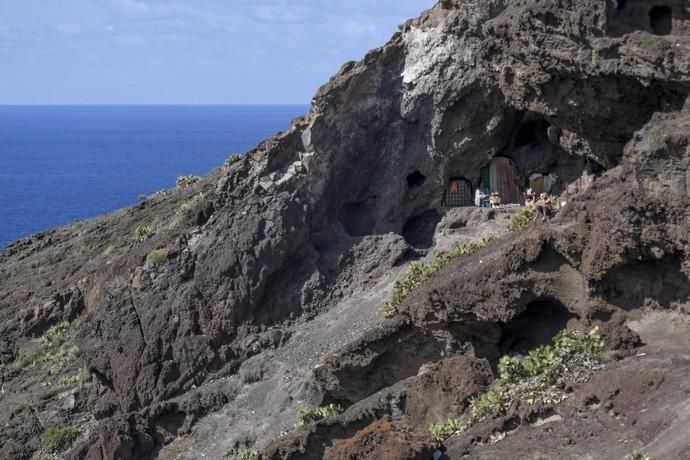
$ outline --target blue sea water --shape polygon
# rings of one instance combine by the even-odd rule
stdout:
[[[0,249],[15,239],[76,220],[90,217],[134,204],[139,194],[151,194],[161,189],[173,187],[177,176],[188,174],[203,174],[221,165],[230,154],[244,152],[275,132],[287,129],[292,118],[306,113],[308,105],[286,106],[0,106]]]

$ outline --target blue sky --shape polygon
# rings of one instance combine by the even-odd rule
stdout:
[[[433,5],[436,0],[0,0],[0,104],[72,104],[125,103],[148,104],[308,103],[318,87],[346,61],[361,58],[367,50],[385,43],[401,23]]]

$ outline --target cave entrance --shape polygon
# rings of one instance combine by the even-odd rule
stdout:
[[[514,148],[516,149],[534,144],[542,141],[548,137],[549,123],[541,119],[533,119],[522,123],[519,128],[515,136],[513,143]]]
[[[491,194],[498,198],[500,204],[519,204],[522,200],[522,193],[519,184],[519,178],[517,166],[513,160],[507,157],[496,157],[491,160],[489,165],[480,169],[481,183],[481,190],[484,195]]]
[[[410,189],[414,188],[419,187],[425,183],[426,178],[423,174],[416,170],[407,176],[407,180],[408,188]]]
[[[653,31],[657,35],[670,35],[672,31],[672,9],[668,6],[655,6],[649,11],[650,25]]]
[[[447,207],[461,207],[474,206],[473,188],[470,181],[461,177],[454,177],[450,179],[444,192],[444,196],[442,202],[442,206]]]
[[[403,231],[402,235],[408,244],[413,247],[419,249],[429,249],[433,244],[433,239],[437,226],[442,217],[434,210],[430,210],[408,220],[403,227]]]
[[[526,354],[530,349],[542,345],[552,344],[553,337],[560,331],[566,328],[568,321],[575,317],[560,301],[553,299],[541,299],[528,304],[524,311],[502,327],[502,332],[499,347],[501,355],[510,354]]]
[[[340,211],[339,220],[349,235],[355,237],[364,236],[372,233],[375,225],[376,203],[376,197],[370,197],[362,201],[345,203]]]

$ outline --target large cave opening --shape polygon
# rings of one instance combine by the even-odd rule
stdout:
[[[671,7],[667,6],[653,6],[649,12],[650,24],[653,31],[656,35],[670,35],[672,32],[672,24],[673,20]]]
[[[524,311],[512,320],[501,326],[501,338],[499,344],[500,355],[513,354],[525,354],[532,348],[542,345],[552,344],[553,337],[560,331],[566,328],[568,321],[575,316],[560,301],[550,298],[546,298],[529,303]]]
[[[376,197],[369,197],[367,199],[355,202],[348,202],[343,205],[340,212],[339,219],[346,231],[350,236],[357,237],[364,236],[372,233],[376,223]]]
[[[547,136],[547,132],[549,125],[546,121],[538,119],[533,119],[525,122],[520,126],[514,140],[514,148],[518,148],[538,142],[545,139]]]
[[[429,249],[433,244],[433,240],[436,228],[441,219],[441,215],[434,210],[430,210],[408,220],[404,225],[402,234],[408,244],[417,249]]]

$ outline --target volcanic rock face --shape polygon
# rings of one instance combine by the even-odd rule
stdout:
[[[498,357],[549,342],[560,328],[600,326],[611,347],[631,349],[640,339],[624,324],[649,309],[689,311],[690,139],[690,13],[684,0],[654,4],[641,0],[444,0],[407,24],[384,46],[345,66],[313,98],[311,111],[287,130],[190,186],[155,196],[132,208],[21,240],[0,253],[0,362],[2,375],[0,457],[18,459],[41,455],[41,434],[49,427],[76,426],[80,437],[65,446],[68,458],[217,458],[257,449],[267,458],[425,458],[432,444],[425,426],[436,418],[461,415],[469,398],[490,383]],[[516,161],[522,181],[533,171],[550,171],[559,175],[558,192],[587,170],[599,176],[589,190],[567,197],[568,205],[551,221],[509,236],[504,224],[511,211],[445,209],[441,206],[448,178],[459,177],[479,185],[480,169],[499,155]],[[541,439],[550,454],[591,455],[595,447],[613,457],[627,455],[630,446],[598,446],[561,428],[553,446],[528,418],[505,418],[448,441],[450,458],[509,458],[511,439]],[[627,358],[575,392],[573,402],[590,395],[621,405],[631,418],[647,378],[658,391],[641,399],[655,407],[679,401],[679,394],[664,388],[659,376],[671,370],[656,361],[647,374]],[[393,283],[412,259],[431,258],[456,243],[477,240],[488,235],[503,237],[475,254],[453,260],[411,294],[390,320],[379,313]],[[661,439],[640,428],[635,439],[663,458],[688,458],[680,425],[689,415],[680,406],[673,414],[653,409],[644,426],[670,426]],[[686,349],[676,346],[686,320],[679,316],[674,330],[662,329],[663,315],[637,329],[658,360],[678,353],[672,380],[682,386]],[[295,427],[298,408],[340,403],[345,413],[304,427]],[[601,438],[618,430],[605,412],[594,412]],[[575,423],[581,408],[574,402],[559,409],[564,423]],[[488,441],[517,428],[494,448]]]

